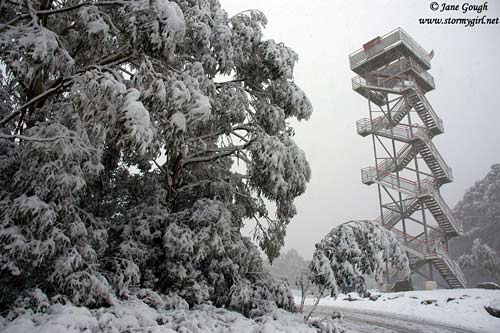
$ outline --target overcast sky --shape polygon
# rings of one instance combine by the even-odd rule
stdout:
[[[360,169],[374,164],[371,139],[356,135],[355,121],[368,115],[367,100],[351,90],[351,77],[356,76],[349,69],[348,55],[376,36],[380,36],[400,26],[426,49],[435,51],[431,72],[436,82],[436,90],[426,94],[436,112],[444,121],[445,133],[434,138],[435,144],[453,170],[455,182],[442,186],[441,192],[452,208],[474,182],[484,177],[493,163],[500,163],[500,25],[482,25],[471,27],[456,25],[420,25],[417,18],[454,17],[474,18],[479,16],[500,17],[500,1],[489,1],[488,10],[481,13],[434,12],[429,9],[431,1],[419,0],[340,1],[335,0],[221,0],[223,8],[231,15],[246,9],[259,9],[265,13],[269,22],[264,36],[291,46],[300,56],[295,71],[295,80],[308,95],[314,107],[314,113],[310,120],[297,125],[295,140],[305,152],[312,168],[312,179],[306,192],[297,201],[298,214],[288,227],[285,249],[296,248],[306,259],[311,257],[316,243],[333,227],[343,222],[356,219],[375,219],[378,215],[378,199],[376,187],[363,185],[360,179]],[[454,1],[461,7],[465,2],[482,5],[485,1]]]

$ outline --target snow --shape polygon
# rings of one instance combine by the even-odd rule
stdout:
[[[81,18],[86,26],[89,34],[98,34],[102,32],[107,37],[110,27],[109,26],[99,14],[99,9],[95,6],[86,6],[79,9],[79,14]]]
[[[32,59],[41,62],[46,60],[46,58],[50,58],[53,54],[58,48],[57,35],[51,31],[42,27],[36,27],[26,31],[22,37],[17,40],[21,47],[28,50],[32,48]]]
[[[210,102],[208,97],[200,94],[198,94],[195,99],[194,104],[194,106],[190,109],[189,114],[189,116],[195,119],[202,120],[207,120],[209,117],[211,113],[211,107]]]
[[[52,305],[45,313],[33,314],[30,310],[10,322],[4,318],[0,317],[0,330],[4,333],[27,333],[34,332],[38,333],[103,332],[162,332],[167,333],[180,332],[191,333],[214,332],[236,332],[240,333],[260,332],[264,333],[283,332],[312,333],[317,331],[304,323],[301,315],[289,313],[283,310],[278,310],[253,320],[249,319],[238,313],[207,305],[200,306],[190,310],[155,310],[141,301],[136,300],[121,303],[108,308],[102,308],[93,310],[83,307],[78,307],[71,304],[64,305],[58,304]]]
[[[174,2],[166,0],[160,0],[156,2],[158,19],[165,22],[167,26],[170,31],[180,31],[184,32],[186,28],[186,23],[182,11],[178,5]]]
[[[180,112],[176,112],[171,116],[170,120],[174,126],[175,127],[179,130],[183,132],[187,131],[186,130],[186,119],[184,115]]]
[[[164,47],[166,53],[172,52],[175,42],[182,40],[184,36],[186,28],[186,23],[181,9],[176,3],[166,0],[159,0],[152,3],[156,7],[154,11],[157,16],[157,20],[153,21],[151,24],[153,31],[150,35],[150,39],[152,43],[157,44],[159,48]],[[148,4],[148,1],[143,1],[142,4]]]
[[[496,310],[500,311],[500,298],[496,298],[494,299],[489,303],[489,307],[490,307]]]
[[[154,137],[149,112],[139,100],[140,96],[140,92],[134,88],[130,88],[127,92],[123,106],[124,116],[123,114],[124,124],[128,132],[126,136],[129,141],[135,143],[141,154],[145,154],[147,149],[153,141]]]
[[[191,96],[185,84],[181,81],[176,81],[172,83],[170,88],[171,92],[171,98],[174,105],[175,106],[179,107],[190,100]]]
[[[359,298],[354,292],[348,295],[340,294],[337,299],[327,297],[320,299],[319,306],[332,306],[341,312],[342,308],[346,310],[377,314],[375,313],[387,314],[414,320],[425,320],[486,333],[498,333],[500,329],[500,318],[496,318],[490,315],[485,311],[484,306],[488,306],[495,299],[500,299],[500,290],[468,289],[442,289],[427,291],[414,291],[395,293],[383,293],[378,300],[372,301],[367,298]],[[294,294],[295,302],[300,304],[300,294],[297,290]],[[315,298],[307,297],[305,305],[312,305]],[[436,302],[429,304],[422,303],[427,300]],[[355,301],[346,300],[349,296]]]

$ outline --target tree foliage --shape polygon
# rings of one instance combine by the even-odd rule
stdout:
[[[479,268],[489,273],[493,278],[495,282],[500,283],[500,262],[499,255],[493,249],[483,242],[479,238],[474,240],[472,248],[471,253],[460,256],[458,262],[461,267],[467,269],[472,269]]]
[[[491,225],[498,227],[500,224],[500,164],[495,164],[484,178],[477,182],[470,188],[466,192],[463,198],[456,206],[454,210],[455,216],[462,221],[466,232],[472,233]],[[500,247],[500,243],[498,241],[494,243]]]
[[[500,164],[494,164],[484,178],[478,181],[466,191],[461,201],[455,206],[454,211],[456,218],[462,222],[465,233],[463,237],[457,238],[450,240],[450,252],[455,259],[459,259],[461,255],[470,255],[476,245],[476,239],[480,239],[482,245],[487,246],[497,253],[500,253],[500,239],[498,235],[500,231]],[[479,282],[490,281],[498,278],[480,265],[473,268],[464,266],[464,273],[470,286],[474,286]]]
[[[303,152],[292,140],[293,131],[288,124],[289,118],[308,119],[312,111],[311,103],[293,80],[293,70],[298,54],[281,43],[263,39],[262,31],[267,19],[259,11],[246,11],[229,18],[217,0],[127,0],[105,1],[62,0],[13,0],[0,3],[0,262],[1,307],[7,307],[25,291],[37,287],[53,299],[91,306],[110,304],[133,293],[148,298],[168,297],[170,304],[179,298],[191,305],[210,301],[219,306],[233,307],[248,315],[256,315],[275,305],[285,308],[294,307],[285,284],[264,273],[257,248],[240,233],[245,220],[256,221],[256,241],[272,260],[282,247],[287,224],[295,214],[294,199],[304,192],[310,176],[310,169]],[[277,214],[273,218],[266,208],[265,199],[276,204]]]

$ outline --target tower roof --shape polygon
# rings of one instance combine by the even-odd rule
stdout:
[[[401,54],[412,57],[426,70],[431,69],[431,58],[430,54],[402,29],[398,28],[381,37],[377,37],[364,44],[363,47],[349,55],[350,65],[351,69],[358,74],[362,74],[381,67],[399,58]]]

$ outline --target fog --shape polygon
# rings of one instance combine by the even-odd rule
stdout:
[[[296,133],[295,140],[306,153],[312,169],[312,178],[307,190],[297,201],[297,214],[288,227],[285,249],[296,248],[304,258],[311,258],[316,243],[333,227],[343,222],[355,219],[375,219],[378,215],[378,200],[376,187],[363,185],[360,176],[360,169],[374,164],[372,145],[370,137],[363,138],[356,133],[355,121],[368,115],[367,100],[351,90],[351,78],[356,75],[350,71],[348,55],[376,36],[381,36],[400,26],[428,51],[435,50],[431,72],[436,82],[436,89],[426,95],[437,113],[444,121],[445,133],[435,137],[433,141],[453,170],[454,182],[443,186],[441,192],[451,208],[459,201],[467,188],[486,174],[492,164],[500,162],[500,95],[500,72],[498,63],[500,52],[500,24],[466,27],[462,25],[420,25],[418,18],[451,17],[455,18],[500,17],[500,2],[488,2],[488,8],[481,13],[471,12],[464,14],[460,11],[446,12],[432,11],[429,7],[430,1],[393,1],[269,0],[221,0],[222,6],[231,16],[245,9],[259,9],[265,13],[269,21],[264,36],[284,43],[297,51],[300,60],[295,69],[295,80],[308,95],[314,107],[314,113],[309,121],[295,124]],[[472,4],[483,4],[483,1],[467,1]],[[463,5],[464,1],[455,4]]]

